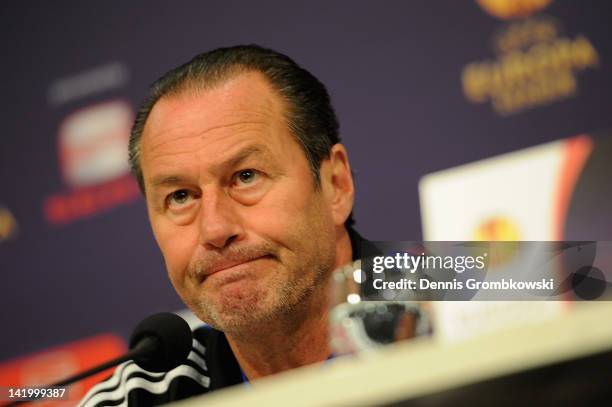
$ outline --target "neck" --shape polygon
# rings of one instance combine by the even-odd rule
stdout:
[[[251,380],[299,367],[323,361],[329,357],[331,353],[329,342],[328,324],[329,302],[326,283],[308,298],[299,311],[279,318],[270,326],[263,327],[247,339],[227,336],[228,341],[237,360],[246,376]],[[334,269],[350,262],[352,257],[352,250],[347,230],[343,227],[336,234],[336,259]]]

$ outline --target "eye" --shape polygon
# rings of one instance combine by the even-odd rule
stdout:
[[[242,186],[252,184],[255,182],[259,175],[256,170],[250,169],[247,169],[236,172],[234,176],[234,181],[238,186]]]
[[[170,206],[178,206],[183,205],[189,200],[190,196],[190,194],[188,190],[182,189],[173,192],[167,196],[166,201],[167,205]]]
[[[229,187],[230,196],[238,202],[245,205],[252,205],[260,201],[267,192],[273,185],[272,181],[267,172],[256,169],[249,168],[247,169],[242,169],[233,173]]]

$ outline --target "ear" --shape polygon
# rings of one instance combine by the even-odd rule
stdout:
[[[331,209],[335,226],[343,226],[353,207],[354,195],[354,186],[347,152],[345,148],[342,144],[335,144],[331,149],[329,157],[321,162],[321,181],[323,190]]]

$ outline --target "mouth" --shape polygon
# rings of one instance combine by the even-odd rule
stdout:
[[[248,259],[237,260],[233,261],[222,262],[216,265],[208,271],[202,276],[201,281],[203,281],[209,278],[214,275],[227,275],[234,272],[238,275],[244,272],[246,267],[248,267],[252,263],[264,259],[269,259],[272,257],[269,255],[265,255],[261,256]]]

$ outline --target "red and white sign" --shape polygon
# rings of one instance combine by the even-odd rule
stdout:
[[[72,189],[50,196],[45,200],[43,209],[46,220],[52,224],[66,224],[76,220],[89,217],[117,206],[137,199],[139,195],[138,186],[129,173],[128,154],[129,135],[134,116],[132,108],[126,101],[116,100],[87,107],[70,114],[62,123],[59,129],[58,146],[59,160],[64,181]]]
[[[64,179],[67,184],[73,187],[87,186],[100,183],[117,178],[129,172],[127,149],[130,131],[133,121],[133,114],[130,105],[124,101],[114,101],[96,105],[82,109],[70,115],[64,120],[59,129],[59,152],[60,162]]]

